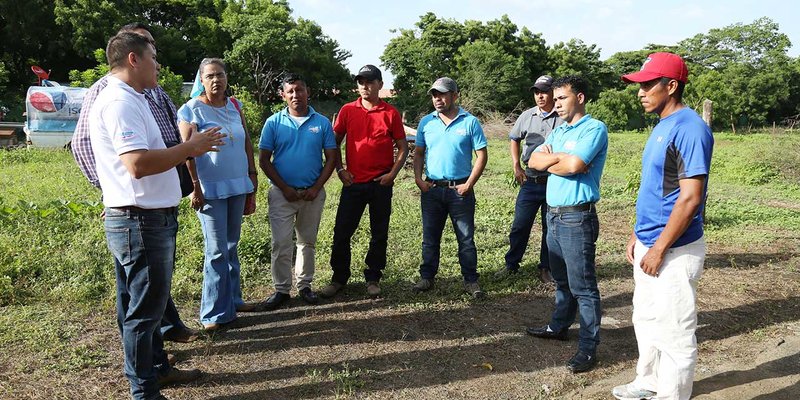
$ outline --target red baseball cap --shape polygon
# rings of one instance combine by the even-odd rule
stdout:
[[[642,66],[640,71],[624,75],[620,78],[627,83],[638,83],[645,82],[664,77],[677,80],[686,84],[688,76],[688,70],[686,65],[682,58],[676,54],[664,52],[657,52],[649,55]]]

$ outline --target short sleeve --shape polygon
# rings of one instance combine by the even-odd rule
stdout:
[[[577,141],[574,148],[572,150],[568,150],[567,153],[578,156],[586,165],[590,164],[597,154],[603,150],[606,146],[608,141],[607,129],[604,123],[597,121],[596,125],[590,130],[584,133]]]
[[[518,142],[525,138],[527,132],[523,133],[522,129],[523,121],[531,118],[527,112],[523,112],[517,119],[515,123],[508,136],[510,140],[513,140]]]
[[[392,139],[397,140],[405,139],[405,128],[403,123],[401,114],[399,113],[397,109],[392,108],[391,117],[392,118],[390,130],[391,128],[391,134]]]
[[[116,154],[121,155],[128,152],[139,150],[145,150],[149,149],[145,119],[147,117],[141,113],[141,108],[123,101],[114,101],[106,105],[100,114],[100,117],[104,126],[105,126]]]
[[[177,112],[178,122],[183,122],[198,125],[199,127],[198,118],[194,112],[194,108],[187,102],[187,103],[181,106]]]
[[[680,159],[679,164],[678,179],[684,179],[696,176],[705,175],[709,173],[713,143],[713,138],[707,126],[703,123],[701,127],[700,124],[685,125],[677,132],[674,141],[675,148]]]
[[[344,105],[340,110],[338,115],[334,122],[333,130],[336,135],[343,135],[347,134],[346,123],[348,112],[348,105]]]
[[[317,117],[322,118],[327,122],[323,124],[324,128],[323,133],[323,149],[333,149],[337,148],[335,137],[332,127],[330,123],[326,117],[319,116]]]
[[[265,123],[261,133],[259,144],[259,149],[271,151],[275,151],[275,126],[277,123],[274,118],[268,118]]]
[[[472,144],[474,150],[479,150],[487,147],[488,143],[481,125],[476,117],[471,118],[470,127],[471,134]]]
[[[431,117],[427,116],[423,117],[418,126],[416,134],[415,143],[415,147],[426,147],[425,140],[425,125],[429,122]]]

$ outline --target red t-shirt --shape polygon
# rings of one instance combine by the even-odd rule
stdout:
[[[368,182],[390,171],[394,163],[394,140],[405,139],[405,132],[401,115],[394,107],[381,100],[376,106],[369,110],[364,108],[359,97],[353,102],[345,104],[341,109],[334,124],[333,129],[337,136],[346,135],[346,162],[348,171],[353,174],[355,183],[361,183]]]

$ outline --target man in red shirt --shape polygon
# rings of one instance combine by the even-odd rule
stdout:
[[[336,171],[343,185],[335,222],[333,242],[330,263],[333,270],[332,282],[319,292],[322,297],[331,298],[345,286],[350,276],[351,251],[350,244],[366,206],[369,205],[371,239],[365,261],[367,267],[364,271],[368,294],[372,297],[380,295],[381,290],[379,284],[386,261],[388,233],[391,210],[392,187],[396,176],[404,164],[408,150],[402,118],[396,109],[379,98],[379,92],[383,86],[381,71],[373,65],[364,65],[355,77],[360,97],[353,102],[343,105],[333,126],[338,146],[346,138],[346,152],[347,168],[343,167],[341,151],[337,151]],[[393,157],[395,145],[398,150],[398,158]]]

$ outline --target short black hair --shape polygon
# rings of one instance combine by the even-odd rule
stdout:
[[[127,58],[129,53],[133,52],[140,57],[144,55],[144,51],[153,44],[142,35],[127,31],[119,33],[111,38],[108,43],[106,50],[107,61],[111,69],[117,68],[123,66]]]
[[[552,85],[552,89],[559,88],[566,86],[569,86],[574,94],[583,93],[586,97],[589,87],[588,82],[584,78],[579,75],[570,75],[555,79]]]
[[[117,33],[128,32],[134,31],[137,30],[145,30],[152,33],[150,27],[147,25],[143,23],[139,22],[135,22],[124,25],[120,28]]]
[[[675,80],[678,84],[677,91],[676,89],[675,96],[676,96],[678,101],[682,103],[682,96],[684,92],[685,87],[685,83],[679,80]],[[673,78],[661,77],[659,83],[666,86]]]
[[[283,90],[284,86],[288,84],[294,84],[298,82],[302,82],[303,86],[307,86],[306,82],[300,74],[294,73],[286,72],[288,73],[284,73],[281,79],[281,90]]]

